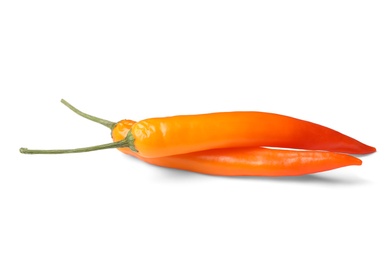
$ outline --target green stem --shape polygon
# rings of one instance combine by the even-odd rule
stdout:
[[[20,148],[20,152],[24,154],[56,154],[73,153],[77,153],[94,151],[99,150],[115,148],[128,147],[135,152],[137,152],[137,151],[134,146],[133,142],[134,140],[131,134],[130,134],[123,140],[116,142],[88,147],[71,149],[53,150],[32,150],[25,148]]]
[[[111,130],[115,127],[116,123],[103,119],[87,114],[79,110],[73,106],[63,99],[61,99],[61,103],[62,103],[74,112],[83,117],[92,121],[103,125],[111,129]]]

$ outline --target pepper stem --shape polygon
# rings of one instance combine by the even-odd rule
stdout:
[[[82,148],[69,149],[57,150],[30,150],[26,148],[20,148],[20,152],[26,154],[56,154],[73,153],[77,153],[93,151],[98,150],[113,148],[125,147],[127,144],[126,140],[122,140],[122,141],[111,143],[100,145]]]
[[[61,103],[62,103],[74,112],[79,115],[94,122],[98,123],[107,127],[111,129],[111,130],[115,127],[116,123],[103,119],[87,114],[79,110],[73,106],[63,99],[61,99]]]
[[[71,149],[49,150],[31,150],[27,148],[20,148],[20,153],[27,154],[56,154],[75,153],[87,152],[106,149],[117,148],[128,147],[135,152],[139,152],[135,149],[134,144],[134,139],[132,135],[128,134],[126,138],[120,141],[111,143],[93,146],[88,147]]]

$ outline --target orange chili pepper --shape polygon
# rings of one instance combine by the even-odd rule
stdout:
[[[336,152],[362,154],[375,152],[375,148],[364,144],[350,137],[329,128],[310,122],[286,116],[276,114],[259,112],[224,112],[218,113],[146,119],[134,124],[124,140],[113,143],[85,148],[64,150],[52,150],[46,151],[21,148],[21,153],[66,153],[83,152],[111,148],[128,147],[143,157],[163,157],[173,155],[213,149],[239,147],[265,146],[316,150],[324,150]],[[115,123],[88,115],[78,110],[65,101],[60,101],[80,115],[103,124],[113,129]]]
[[[134,124],[127,137],[129,147],[144,157],[160,157],[212,149],[236,147],[262,146],[318,150],[357,154],[373,153],[376,149],[366,145],[350,137],[329,128],[313,123],[282,115],[259,112],[223,112],[218,113],[145,119]]]
[[[136,157],[141,160],[154,165],[191,171],[206,174],[224,176],[266,176],[270,177],[283,176],[296,176],[315,173],[352,165],[362,165],[362,160],[349,155],[330,152],[316,151],[304,151],[290,150],[270,149],[258,147],[244,147],[242,148],[228,148],[209,150],[185,154],[154,158],[145,158],[128,148],[118,148],[121,152]],[[120,120],[112,130],[112,137],[114,141],[119,141],[125,138],[135,122],[130,120]]]

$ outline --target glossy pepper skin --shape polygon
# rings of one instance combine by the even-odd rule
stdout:
[[[361,165],[361,160],[349,155],[330,152],[312,151],[283,150],[262,148],[258,147],[243,147],[239,148],[227,148],[208,150],[184,154],[155,158],[146,158],[128,148],[117,148],[122,152],[136,157],[141,160],[154,165],[191,171],[206,174],[224,176],[266,176],[270,177],[283,176],[296,176],[314,173],[338,168],[351,165]],[[112,137],[114,141],[119,141],[125,138],[135,122],[130,120],[122,120],[116,124],[112,131]]]
[[[217,113],[145,119],[134,124],[131,129],[131,145],[142,157],[161,157],[219,148],[264,146],[327,151],[354,154],[365,154],[375,152],[375,148],[364,144],[348,136],[327,127],[310,122],[278,114],[259,112],[223,112]]]

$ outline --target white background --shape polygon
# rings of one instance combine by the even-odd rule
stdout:
[[[390,39],[390,1],[116,1],[78,1],[2,1],[0,5],[1,166],[0,181],[0,259],[339,259],[390,259],[390,214],[389,129]],[[221,111],[252,110],[280,113],[326,125],[376,147],[379,152],[362,158],[362,167],[349,167],[297,178],[235,178],[215,177],[151,166],[112,150],[100,151],[87,154],[30,156],[18,154],[19,147],[40,148],[73,148],[110,142],[109,130],[77,116],[59,102],[63,97],[81,110],[114,121],[126,118],[138,120],[150,117]]]

